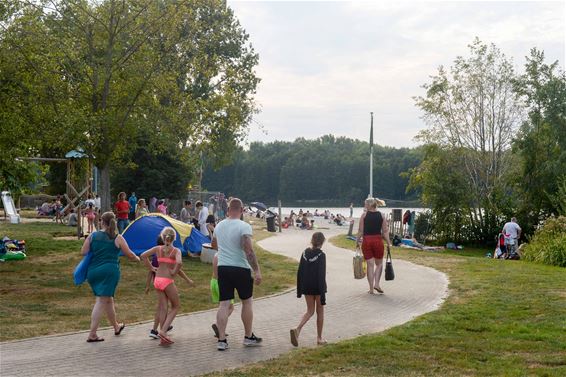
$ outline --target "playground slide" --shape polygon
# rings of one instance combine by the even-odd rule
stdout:
[[[2,201],[5,213],[11,223],[15,224],[20,222],[20,216],[17,212],[11,195],[9,191],[2,191],[1,194]]]

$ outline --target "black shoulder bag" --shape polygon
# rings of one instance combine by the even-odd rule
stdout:
[[[387,246],[387,252],[385,270],[385,280],[388,281],[394,280],[395,276],[393,267],[392,262],[392,260],[389,246]]]

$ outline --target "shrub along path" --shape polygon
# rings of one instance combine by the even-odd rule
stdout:
[[[159,347],[157,342],[148,338],[149,324],[128,325],[120,337],[113,336],[110,330],[99,331],[106,341],[99,343],[85,343],[87,333],[83,332],[66,335],[35,338],[1,344],[2,352],[0,375],[74,375],[168,375],[172,376],[200,374],[230,368],[245,366],[254,362],[273,358],[292,349],[289,340],[289,329],[296,325],[305,308],[303,299],[297,299],[294,291],[258,300],[254,304],[254,331],[265,340],[263,346],[256,348],[243,348],[243,334],[238,304],[228,326],[230,349],[222,354],[217,350],[210,326],[215,320],[215,311],[211,310],[190,314],[177,318],[174,323],[173,338],[176,343],[170,347]],[[367,284],[365,280],[354,281],[352,270],[352,254],[328,243],[323,248],[327,254],[327,273],[328,291],[325,330],[325,337],[331,342],[353,338],[359,335],[376,332],[398,325],[439,307],[447,293],[448,282],[444,274],[430,268],[396,260],[395,268],[398,278],[393,282],[383,283],[384,295],[367,295]],[[261,241],[259,245],[270,251],[297,259],[308,244],[312,231],[287,230],[283,233]],[[300,340],[301,346],[314,346],[316,339],[315,321],[311,321],[304,329]],[[329,237],[343,232],[344,228],[333,227],[324,233]],[[269,266],[263,265],[264,278],[267,282],[270,278]]]

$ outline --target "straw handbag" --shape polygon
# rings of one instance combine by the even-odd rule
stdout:
[[[353,258],[353,264],[354,278],[357,279],[361,279],[365,278],[366,274],[366,262],[362,254],[361,253],[359,248],[356,248],[356,250],[355,254]]]

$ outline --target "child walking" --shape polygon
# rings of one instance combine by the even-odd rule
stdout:
[[[315,232],[312,237],[311,242],[311,247],[306,249],[302,254],[297,274],[297,297],[299,298],[304,294],[307,307],[307,311],[303,316],[298,326],[290,331],[291,342],[294,346],[298,346],[298,341],[300,333],[303,327],[316,312],[317,316],[317,345],[325,345],[327,341],[322,338],[322,334],[324,318],[324,306],[326,303],[326,294],[327,290],[326,279],[326,258],[324,253],[321,248],[325,240],[323,233],[319,232]]]
[[[160,323],[161,301],[158,301],[154,318],[154,323],[149,335],[152,339],[159,339],[158,327]],[[156,273],[153,270],[148,272],[146,283],[145,293],[148,294],[150,289],[151,285],[153,285]],[[186,281],[190,286],[194,286],[194,282],[187,276],[183,270],[179,270],[178,275]],[[154,253],[151,260],[151,264],[156,270],[159,266],[158,257]],[[160,234],[157,239],[157,245],[160,246],[165,245]],[[172,324],[168,326],[167,332],[171,331],[173,328]]]
[[[94,223],[96,216],[94,208],[94,204],[91,202],[89,202],[85,212],[88,223],[88,231],[87,231],[89,234],[92,233],[95,228]]]
[[[161,340],[160,345],[168,345],[174,343],[168,336],[167,332],[179,309],[179,297],[177,289],[173,279],[176,274],[180,271],[182,264],[182,258],[180,250],[172,246],[176,238],[176,233],[174,229],[170,227],[166,227],[162,230],[161,235],[164,245],[156,246],[142,253],[141,258],[149,269],[151,271],[155,272],[154,285],[157,293],[159,305],[159,313],[160,327],[158,335]],[[154,267],[149,260],[149,257],[155,254],[157,255],[158,267]],[[167,311],[169,302],[171,305],[170,311]]]
[[[219,299],[220,293],[219,294],[218,275],[218,257],[216,252],[213,258],[213,270],[211,279],[210,284],[211,295],[211,299],[213,303],[219,303]],[[216,338],[219,338],[219,331],[216,323],[212,324],[212,328],[214,332]],[[229,308],[228,317],[231,315],[234,309],[234,301],[232,298]],[[229,334],[225,334],[226,336]]]

